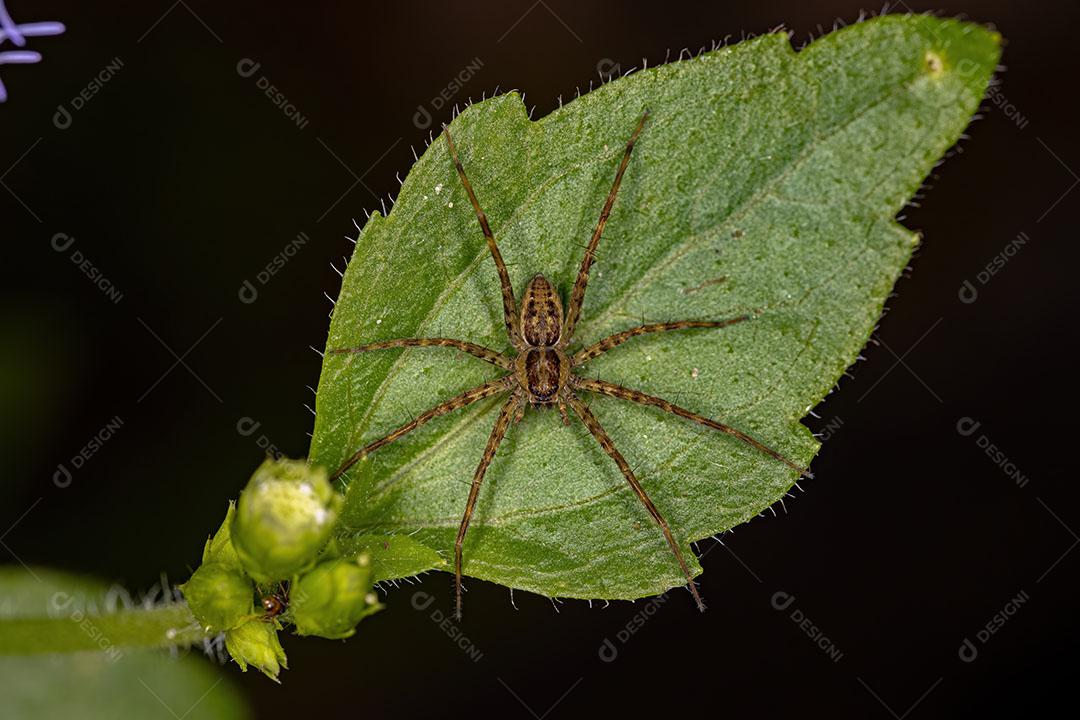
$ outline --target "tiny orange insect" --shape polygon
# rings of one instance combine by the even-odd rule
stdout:
[[[288,595],[284,585],[280,585],[278,591],[266,595],[261,598],[261,604],[265,612],[264,616],[264,620],[270,621],[282,615],[288,608]]]

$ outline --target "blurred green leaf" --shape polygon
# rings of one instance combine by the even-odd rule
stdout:
[[[49,718],[174,720],[177,716],[190,720],[237,720],[250,716],[235,688],[221,677],[221,669],[203,657],[201,647],[191,650],[179,649],[179,657],[171,657],[166,651],[127,648],[111,632],[99,611],[106,606],[108,587],[97,581],[35,567],[32,574],[22,567],[0,567],[0,674],[4,685],[2,717],[14,720]],[[25,656],[9,656],[9,629],[19,622],[52,619],[62,624],[72,636],[90,639],[94,650]]]
[[[201,643],[208,635],[202,630],[185,603],[161,599],[146,608],[141,605],[125,607],[120,601],[125,595],[119,587],[110,602],[106,597],[106,590],[99,582],[44,569],[29,569],[0,566],[0,656],[104,650],[116,652],[124,648],[179,648]],[[35,580],[34,584],[26,583],[26,577]]]
[[[645,321],[727,318],[761,308],[762,316],[727,329],[689,331],[642,337],[590,363],[582,372],[658,394],[754,434],[799,463],[810,463],[819,445],[800,421],[834,385],[864,345],[919,237],[893,219],[969,122],[998,61],[1000,37],[979,25],[922,16],[887,16],[841,29],[795,53],[786,34],[769,35],[616,80],[531,123],[517,94],[469,106],[451,125],[462,160],[497,237],[518,295],[529,277],[541,271],[567,295],[628,137],[643,110],[651,110],[602,241],[574,344],[588,343]],[[685,583],[665,541],[618,471],[579,422],[563,428],[556,413],[531,411],[509,433],[488,473],[465,546],[466,574],[552,596],[637,598]],[[506,351],[497,278],[478,224],[440,137],[414,165],[389,216],[374,215],[361,234],[333,314],[328,349],[397,337],[450,335]],[[784,496],[797,477],[788,468],[725,436],[650,409],[604,398],[588,399],[691,557],[688,544],[747,521]],[[501,400],[492,399],[436,420],[351,469],[339,535],[394,533],[450,553],[473,473]],[[324,356],[311,458],[332,470],[354,451],[426,408],[498,374],[492,366],[443,348]]]

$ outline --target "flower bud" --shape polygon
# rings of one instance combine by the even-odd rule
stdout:
[[[332,639],[345,638],[354,634],[356,625],[363,617],[380,609],[373,591],[369,560],[365,554],[356,559],[337,559],[322,562],[309,572],[294,581],[290,589],[290,611],[298,635],[314,635]]]
[[[187,582],[180,587],[194,616],[202,626],[214,633],[235,628],[253,615],[253,585],[240,569],[231,567],[222,563],[212,562],[201,565]]]
[[[277,683],[281,667],[287,668],[287,661],[285,653],[279,642],[277,631],[273,624],[255,618],[227,632],[225,637],[226,649],[245,673],[249,664],[257,668]]]
[[[309,466],[301,461],[267,459],[257,470],[241,494],[231,530],[232,541],[246,570],[258,582],[267,584],[287,578],[309,567],[329,537],[341,504],[341,497],[330,484],[325,469]]]

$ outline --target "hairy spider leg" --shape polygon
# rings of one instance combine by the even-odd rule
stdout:
[[[566,318],[559,347],[565,347],[573,337],[575,326],[581,312],[591,267],[594,261],[596,249],[609,217],[625,171],[635,144],[642,130],[649,113],[645,111],[628,141],[611,189],[607,197],[597,224],[585,253],[579,272],[572,290]]]
[[[504,437],[511,421],[524,403],[524,393],[519,389],[512,393],[503,406],[490,435],[482,457],[476,469],[455,543],[455,616],[459,621],[462,616],[462,583],[463,543],[470,523],[485,474],[496,453],[498,447]]]
[[[467,178],[455,145],[448,131],[448,127],[444,125],[443,130],[456,171],[472,205],[493,258],[500,280],[503,304],[505,326],[511,343],[516,348],[520,349],[523,345],[521,337],[516,302],[508,272],[485,214],[481,208],[471,184]]]
[[[573,365],[580,365],[635,337],[646,334],[695,328],[724,328],[751,319],[753,315],[749,314],[721,321],[697,321],[691,320],[641,325],[612,335],[578,351],[572,358]]]
[[[514,383],[513,375],[510,375],[481,384],[423,412],[411,421],[402,425],[390,433],[368,444],[349,457],[329,479],[336,480],[354,464],[379,448],[396,440],[432,419],[467,406],[491,396],[511,389]]]
[[[659,526],[687,580],[688,587],[700,611],[705,611],[705,606],[694,582],[693,577],[682,553],[666,521],[648,496],[628,464],[598,420],[588,407],[573,391],[567,390],[564,394],[564,399],[578,416],[606,453],[610,456],[624,476],[632,489],[654,520]]]
[[[438,338],[402,338],[370,343],[350,348],[331,349],[331,354],[354,354],[377,350],[410,347],[445,347],[457,349],[504,369],[511,370],[513,366],[513,361],[495,350],[470,342],[456,339],[436,337]]]
[[[576,388],[649,406],[657,407],[665,412],[690,420],[733,437],[795,470],[803,477],[812,478],[812,473],[751,436],[733,427],[708,418],[676,405],[664,399],[636,390],[603,381],[584,378],[580,376],[573,376],[572,383]]]

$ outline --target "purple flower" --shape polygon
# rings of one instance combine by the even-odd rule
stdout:
[[[4,1],[0,0],[0,44],[8,40],[17,47],[25,47],[27,37],[60,35],[65,31],[65,26],[58,22],[46,22],[15,24],[4,5]],[[37,52],[25,50],[0,52],[0,65],[7,64],[21,64],[36,63],[41,60],[41,55]],[[0,103],[7,100],[7,91],[0,80]]]

